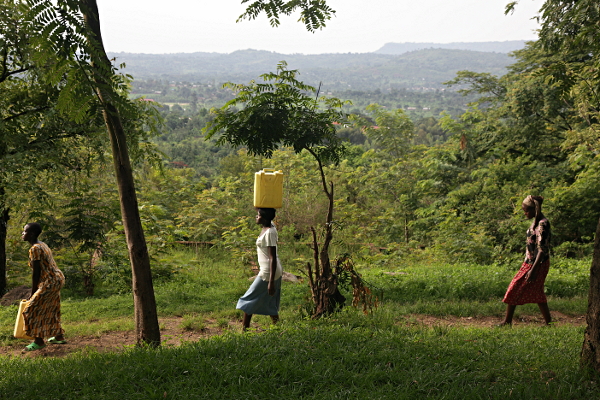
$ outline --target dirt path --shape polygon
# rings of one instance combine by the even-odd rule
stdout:
[[[7,355],[25,357],[61,357],[72,353],[101,352],[118,352],[136,345],[135,331],[110,331],[101,335],[87,336],[70,336],[66,333],[67,344],[57,345],[48,345],[40,350],[29,352],[21,351],[31,341],[23,340],[15,342],[9,346],[0,346],[0,355]],[[208,327],[200,331],[186,330],[181,328],[182,317],[172,317],[170,318],[160,318],[161,334],[162,345],[165,347],[178,346],[183,343],[196,341],[213,336],[223,334],[224,328]],[[225,329],[238,329],[235,323],[231,323],[230,327]]]
[[[436,325],[461,327],[462,326],[488,327],[492,328],[501,322],[501,318],[495,317],[457,317],[453,316],[443,317],[437,317],[426,315],[407,315],[402,318],[401,323],[408,325],[437,326]],[[567,325],[582,326],[586,324],[585,315],[573,316],[568,316],[559,312],[552,311],[551,313],[554,325]],[[513,321],[513,326],[534,326],[543,324],[543,318],[539,315],[522,315]]]
[[[29,342],[24,340],[16,342],[12,345],[0,347],[0,355],[5,355],[21,357],[62,357],[73,353],[100,352],[118,352],[135,345],[135,333],[131,331],[115,331],[106,333],[101,336],[91,336],[69,337],[67,332],[68,343],[63,345],[48,345],[43,349],[36,351],[24,353],[21,349]],[[225,328],[208,327],[200,331],[185,330],[181,328],[182,319],[177,317],[160,318],[162,346],[167,347],[178,346],[186,342],[192,342],[213,336],[222,334],[226,329],[238,331],[242,329],[239,321],[230,322],[229,327]],[[417,326],[454,326],[458,327],[465,326],[492,327],[500,321],[497,317],[436,317],[425,315],[405,315],[399,320],[398,324]],[[580,326],[585,325],[585,316],[569,316],[556,312],[552,313],[556,325],[571,325]],[[542,321],[541,316],[526,316],[522,315],[519,319],[514,321],[514,326],[541,325]]]

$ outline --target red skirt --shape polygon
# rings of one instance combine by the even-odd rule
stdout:
[[[525,276],[532,266],[533,264],[523,263],[520,269],[512,280],[504,297],[503,302],[512,305],[522,305],[528,303],[546,303],[547,301],[544,291],[544,283],[549,270],[550,261],[549,259],[539,265],[536,280],[531,283],[527,282]]]

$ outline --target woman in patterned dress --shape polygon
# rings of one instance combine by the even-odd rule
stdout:
[[[527,231],[526,250],[525,259],[520,269],[512,280],[502,301],[507,304],[505,319],[499,326],[511,325],[516,306],[528,303],[537,303],[546,324],[550,324],[552,320],[544,291],[544,283],[550,266],[549,253],[549,248],[551,236],[550,223],[541,210],[543,197],[528,195],[522,203],[522,210],[528,219],[534,218],[533,222]]]
[[[64,286],[65,278],[62,272],[57,267],[49,247],[37,239],[43,230],[38,223],[29,223],[23,228],[22,239],[30,243],[31,247],[29,251],[29,265],[32,269],[32,293],[28,305],[23,312],[25,330],[27,335],[34,338],[34,342],[25,347],[24,351],[31,351],[45,348],[44,338],[49,338],[47,343],[58,344],[66,343],[60,320],[60,289]]]
[[[279,310],[282,276],[282,267],[277,254],[277,244],[278,236],[277,231],[271,220],[275,219],[276,210],[272,208],[259,208],[256,217],[256,223],[262,226],[262,230],[256,242],[260,271],[253,283],[247,291],[238,301],[236,308],[244,311],[243,326],[243,332],[249,328],[251,319],[254,314],[265,315],[269,315],[273,323],[277,323],[279,319]]]

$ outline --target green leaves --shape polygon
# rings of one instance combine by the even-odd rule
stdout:
[[[314,88],[296,79],[298,70],[288,70],[285,61],[278,65],[276,73],[261,74],[264,83],[251,82],[247,85],[228,83],[224,85],[238,91],[237,97],[220,109],[211,110],[216,116],[203,130],[207,137],[218,136],[218,144],[228,143],[235,147],[242,146],[247,147],[249,154],[270,158],[274,150],[281,146],[290,146],[298,153],[305,149],[313,151],[320,157],[322,162],[338,162],[345,146],[337,136],[334,123],[344,122],[344,115],[341,110],[341,106],[346,103],[338,99],[324,98],[314,98],[307,93],[317,93]],[[237,106],[243,107],[240,111]]]
[[[597,22],[600,17],[600,6],[597,1],[591,0],[570,0],[564,1],[550,0],[545,2],[540,11],[541,27],[539,37],[543,46],[551,51],[556,51],[571,52],[575,50],[582,51],[583,54],[597,55],[597,53],[587,53],[591,50],[597,50],[600,42],[600,34],[597,28]]]
[[[350,119],[358,127],[371,139],[375,141],[382,150],[396,160],[400,159],[402,156],[408,152],[414,133],[414,126],[412,122],[402,109],[388,110],[384,107],[377,104],[372,104],[367,106],[367,110],[374,119],[375,124],[362,117],[353,114]]]
[[[462,87],[457,92],[467,95],[474,93],[481,95],[492,95],[492,97],[485,97],[478,100],[479,102],[490,101],[502,96],[506,93],[506,89],[497,77],[488,73],[478,73],[470,71],[458,71],[455,78],[450,81],[443,83],[448,86],[463,85],[468,85],[468,88]]]
[[[237,22],[246,19],[252,20],[257,18],[260,14],[264,12],[269,20],[272,27],[277,27],[280,23],[280,15],[290,15],[297,10],[300,9],[300,17],[298,21],[303,23],[308,31],[311,32],[324,28],[326,23],[336,12],[327,5],[325,0],[292,0],[288,1],[278,0],[256,0],[248,6],[245,12],[239,16]],[[242,0],[242,5],[251,1],[249,0]]]
[[[128,99],[129,85],[131,78],[119,73],[116,67],[107,58],[101,43],[90,30],[90,24],[95,23],[86,2],[75,0],[27,0],[28,8],[23,6],[25,18],[32,33],[31,39],[41,56],[36,56],[37,63],[44,66],[47,74],[61,90],[57,105],[60,110],[73,117],[76,122],[81,122],[98,113],[98,108],[108,110],[107,104],[114,105],[125,118],[143,119],[147,122],[148,108],[141,107]],[[100,100],[97,92],[102,92],[105,101]],[[144,134],[129,129],[130,134]],[[88,22],[83,18],[87,12]],[[149,118],[157,118],[155,113]],[[148,128],[154,124],[148,123]]]
[[[86,47],[86,40],[81,28],[84,26],[83,17],[77,12],[79,7],[76,1],[60,1],[55,4],[48,0],[30,0],[26,2],[30,7],[29,12],[31,24],[42,27],[41,33],[41,37],[50,39],[50,44],[54,52],[64,57],[73,58],[77,53]]]

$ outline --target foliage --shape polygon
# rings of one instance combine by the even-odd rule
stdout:
[[[235,147],[244,145],[250,154],[270,158],[277,146],[290,146],[298,153],[305,149],[313,151],[323,162],[338,162],[344,148],[337,135],[333,123],[343,121],[343,114],[338,110],[344,103],[338,99],[323,97],[317,99],[307,96],[307,92],[317,93],[316,89],[296,79],[297,70],[288,70],[285,61],[278,65],[276,73],[268,73],[261,76],[265,83],[252,82],[248,85],[228,83],[224,85],[233,89],[237,92],[236,98],[228,102],[223,108],[210,110],[215,114],[215,119],[209,122],[205,130],[207,137],[218,136],[217,145],[228,143]],[[323,103],[324,109],[320,109],[319,101]],[[238,111],[235,106],[244,106]]]
[[[378,304],[378,300],[356,269],[356,268],[349,254],[345,254],[336,258],[334,262],[335,266],[335,274],[342,289],[347,289],[351,288],[352,292],[352,307],[361,307],[364,314],[373,313]]]
[[[99,119],[93,112],[83,111],[85,116],[70,108],[71,104],[65,105],[62,97],[63,89],[71,87],[73,77],[61,64],[60,58],[38,43],[35,28],[27,18],[28,8],[21,2],[2,2],[0,16],[0,42],[2,49],[0,57],[0,212],[2,216],[0,235],[0,277],[0,292],[4,291],[5,259],[4,244],[11,214],[24,209],[33,217],[37,213],[44,213],[42,207],[53,203],[53,186],[69,180],[68,176],[84,174],[94,170],[96,164],[104,155],[103,151],[106,141],[100,134]],[[74,203],[82,196],[70,186],[67,191],[72,193]],[[72,202],[71,209],[84,209]],[[71,218],[72,222],[78,217],[74,214]],[[80,266],[86,262],[77,262]],[[55,201],[64,205],[68,203]]]
[[[238,218],[237,224],[235,226],[227,227],[222,234],[222,239],[219,244],[228,252],[232,255],[232,259],[239,262],[244,266],[251,265],[257,265],[254,261],[256,251],[252,246],[254,237],[256,236],[256,231],[249,228],[252,223],[251,218],[243,216]]]
[[[358,116],[351,116],[351,120],[372,140],[376,143],[383,153],[390,155],[396,161],[403,157],[407,152],[414,133],[414,125],[408,116],[400,109],[389,111],[375,103],[367,106],[366,111],[373,117],[374,125],[365,119]]]
[[[327,5],[326,0],[312,0],[308,1],[298,0],[290,0],[286,1],[278,0],[242,0],[242,4],[252,1],[243,14],[238,19],[238,21],[244,19],[255,19],[263,12],[266,14],[270,21],[271,26],[275,27],[279,25],[280,14],[287,15],[292,14],[295,10],[300,9],[300,17],[299,21],[303,23],[308,31],[312,32],[325,27],[325,22],[331,18],[335,11]]]
[[[47,73],[57,84],[63,76],[67,77],[58,94],[57,109],[70,115],[76,122],[81,123],[89,120],[92,115],[97,122],[101,117],[101,111],[106,109],[108,102],[123,115],[122,121],[127,137],[127,143],[131,158],[136,161],[144,157],[156,160],[157,156],[148,139],[155,134],[161,121],[156,108],[144,101],[132,101],[127,97],[132,76],[119,73],[117,66],[104,62],[105,53],[100,42],[87,39],[92,36],[89,25],[85,23],[84,16],[89,10],[87,5],[75,0],[63,0],[56,2],[48,0],[28,0],[25,17],[35,34],[30,37],[32,45],[45,51],[37,53],[37,61],[47,66]],[[101,100],[100,92],[107,94],[106,100]]]
[[[55,178],[74,170],[89,170],[91,161],[105,143],[99,136],[98,119],[92,114],[84,121],[61,107],[61,98],[62,88],[69,85],[70,76],[61,72],[56,75],[52,73],[60,61],[45,48],[37,48],[33,42],[34,31],[24,18],[24,11],[17,7],[17,3],[7,1],[1,5],[2,11],[0,21],[0,43],[3,50],[0,54],[0,151],[0,184],[3,194],[8,195],[29,186],[35,186],[35,170],[56,171]],[[41,197],[32,190],[30,195],[37,198]]]

